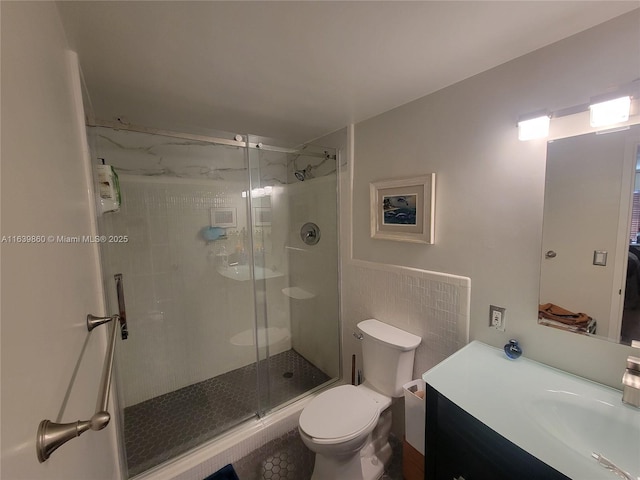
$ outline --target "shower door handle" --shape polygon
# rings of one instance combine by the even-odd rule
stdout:
[[[118,304],[119,314],[119,318],[121,334],[121,338],[125,341],[128,337],[128,331],[126,313],[126,309],[124,296],[123,281],[123,275],[119,273],[114,276],[116,284],[116,289]]]
[[[113,320],[117,320],[120,323],[121,337],[125,341],[128,337],[128,332],[123,284],[123,274],[115,274],[114,276],[116,284],[116,289],[118,304],[118,309],[119,311],[117,315],[99,317],[89,314],[87,317],[87,323],[88,331],[92,331],[95,327]]]

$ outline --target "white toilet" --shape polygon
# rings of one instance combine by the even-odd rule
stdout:
[[[403,396],[402,386],[411,380],[415,351],[421,341],[420,337],[374,319],[368,319],[357,324],[362,333],[364,383],[359,386],[343,385],[327,390],[316,397],[303,409],[299,421],[299,431],[304,444],[316,454],[314,471],[311,480],[377,480],[382,476],[385,464],[391,459],[391,448],[388,441],[388,436],[391,426],[391,411],[386,409],[391,405],[393,397]]]

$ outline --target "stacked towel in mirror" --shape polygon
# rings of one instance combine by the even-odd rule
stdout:
[[[557,305],[550,303],[539,305],[539,318],[542,318],[552,320],[569,325],[587,325],[593,319],[585,313],[578,313],[572,312]]]

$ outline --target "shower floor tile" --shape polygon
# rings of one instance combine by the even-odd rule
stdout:
[[[124,409],[124,434],[129,477],[134,476],[197,446],[256,414],[258,407],[256,367],[255,363],[218,376],[148,400]],[[267,365],[261,363],[260,373],[268,369],[270,400],[269,405],[274,406],[287,401],[329,380],[328,376],[292,349],[267,359]]]

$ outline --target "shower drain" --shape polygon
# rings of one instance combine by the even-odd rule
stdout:
[[[293,377],[293,373],[291,372],[286,372],[281,375],[285,378],[291,378]]]

